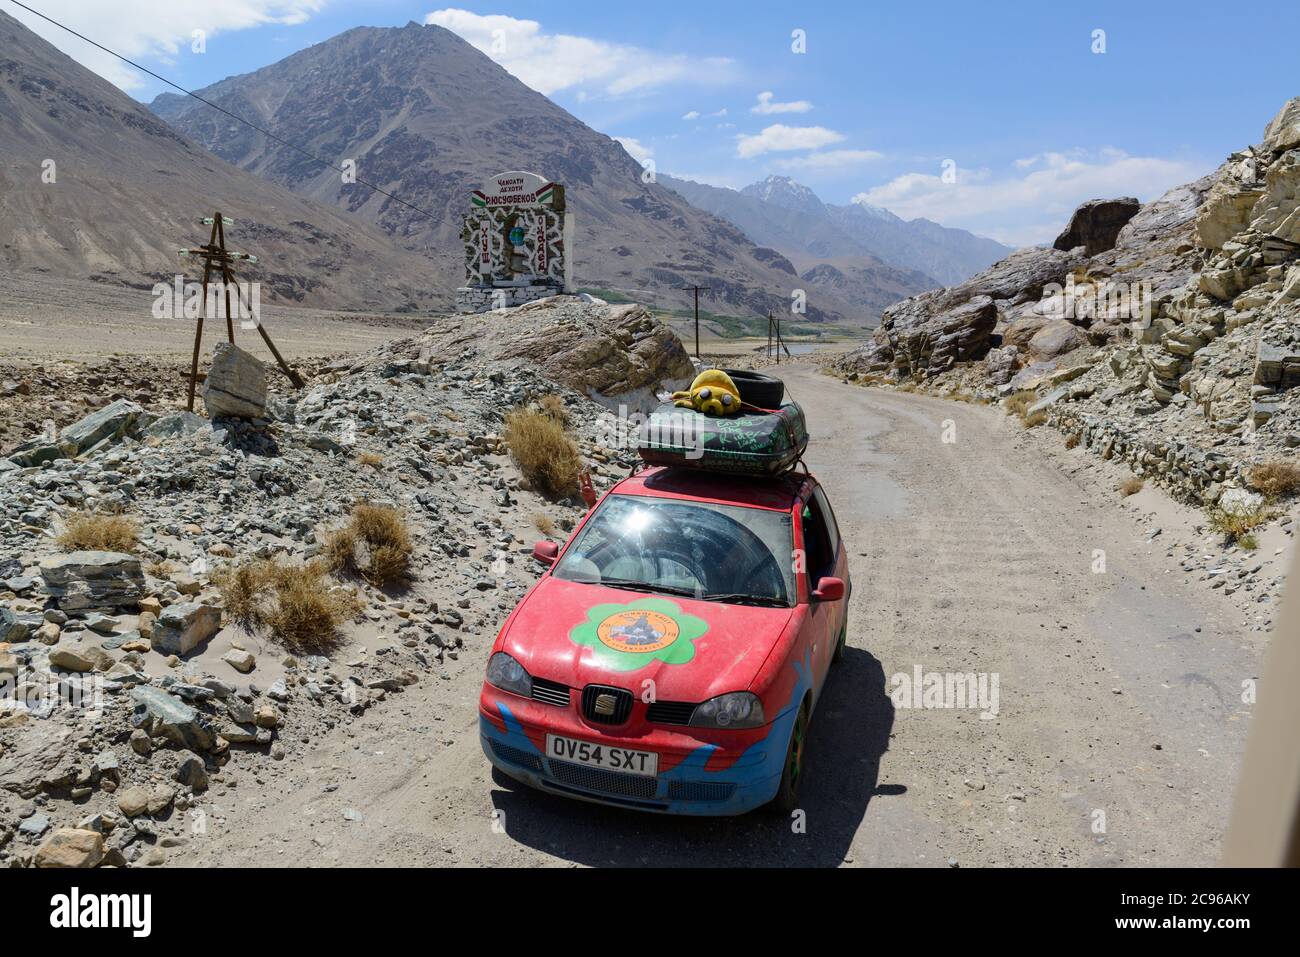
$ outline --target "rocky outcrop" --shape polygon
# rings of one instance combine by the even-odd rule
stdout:
[[[428,371],[455,359],[471,341],[479,354],[504,369],[527,364],[547,379],[580,392],[609,409],[624,405],[634,410],[653,407],[656,393],[677,388],[694,376],[694,367],[677,335],[638,304],[607,304],[573,296],[555,296],[511,309],[480,315],[460,315],[436,319],[421,335],[389,343],[359,360],[352,368],[370,366]]]
[[[1095,202],[1080,207],[1057,243],[1062,249],[1021,251],[960,286],[924,294],[891,307],[885,316],[917,338],[939,338],[950,327],[953,306],[980,294],[993,297],[998,318],[983,362],[968,368],[905,361],[898,354],[899,337],[884,325],[871,343],[838,361],[838,372],[874,372],[889,382],[909,378],[924,380],[926,389],[997,397],[1025,388],[1041,392],[1035,408],[1105,457],[1121,456],[1139,475],[1148,475],[1189,500],[1210,502],[1246,481],[1250,463],[1272,456],[1294,456],[1300,445],[1300,144],[1300,100],[1288,102],[1266,128],[1262,142],[1232,154],[1213,174],[1173,190],[1135,211],[1126,201],[1112,211]]]
[[[133,401],[119,399],[64,428],[54,440],[38,439],[21,445],[10,454],[9,459],[15,464],[28,467],[94,452],[134,432],[145,417],[144,409]]]
[[[1141,204],[1133,196],[1114,199],[1097,199],[1086,202],[1077,208],[1065,230],[1058,236],[1053,245],[1055,249],[1066,251],[1082,246],[1086,255],[1094,256],[1114,248],[1120,232],[1138,212]]]
[[[203,399],[209,418],[234,418],[255,419],[264,417],[266,413],[267,389],[265,367],[260,360],[230,343],[224,342],[216,345],[211,366],[203,387]]]
[[[885,374],[892,379],[933,376],[952,368],[956,363],[983,360],[995,342],[993,334],[1000,320],[1019,313],[1018,307],[1032,308],[1047,287],[1062,284],[1083,258],[1078,252],[1049,249],[1021,249],[960,286],[925,293],[889,307],[868,344],[838,359],[835,366],[844,373]],[[1033,328],[1020,327],[1025,343],[1048,321],[1041,313],[1031,319]]]

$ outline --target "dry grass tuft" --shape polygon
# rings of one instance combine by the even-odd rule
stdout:
[[[558,498],[573,494],[578,490],[581,462],[579,451],[562,424],[547,414],[520,408],[509,412],[505,417],[504,437],[512,458],[532,487],[552,497]]]
[[[64,521],[64,530],[57,540],[60,547],[67,551],[94,550],[133,553],[138,545],[138,528],[136,522],[127,516],[93,512],[78,511],[68,514]]]
[[[568,427],[570,423],[570,414],[562,397],[555,394],[548,394],[538,399],[538,404],[543,414],[553,419],[562,426]]]
[[[333,571],[357,574],[376,587],[395,584],[409,577],[413,544],[409,530],[401,513],[394,508],[361,503],[353,508],[347,524],[327,537],[323,550],[327,565]]]
[[[360,602],[346,589],[330,583],[325,565],[318,561],[300,565],[276,560],[259,560],[227,568],[214,575],[226,609],[235,620],[254,631],[263,630],[293,653],[313,654],[329,651],[339,643],[339,627],[360,612]]]
[[[1022,416],[1021,422],[1025,428],[1034,428],[1047,422],[1048,418],[1046,411],[1039,410],[1039,411]]]
[[[1031,390],[1022,390],[1004,400],[1004,407],[1008,415],[1016,415],[1023,419],[1028,408],[1038,400],[1037,393]]]
[[[551,517],[543,513],[539,512],[534,514],[532,519],[534,527],[542,534],[548,538],[554,536],[556,529],[555,524]]]
[[[1078,433],[1072,433],[1065,438],[1064,444],[1066,449],[1072,449],[1076,447],[1080,444],[1081,438]]]
[[[1282,460],[1273,460],[1253,466],[1248,475],[1250,485],[1269,498],[1277,498],[1288,497],[1300,492],[1300,466],[1295,463]]]
[[[1131,476],[1123,481],[1118,487],[1121,497],[1128,497],[1137,493],[1143,489],[1145,483],[1143,479],[1135,476]]]
[[[356,459],[358,464],[376,469],[381,468],[384,460],[382,455],[374,452],[366,451],[358,454]]]

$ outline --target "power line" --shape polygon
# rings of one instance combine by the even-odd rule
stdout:
[[[279,143],[311,159],[345,175],[353,175],[356,182],[369,188],[423,215],[435,220],[440,217],[404,200],[383,188],[358,177],[352,172],[292,143],[164,77],[21,2],[17,0],[9,0],[15,5],[143,72],[165,84],[203,103]]]

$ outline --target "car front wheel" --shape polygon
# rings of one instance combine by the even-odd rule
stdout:
[[[774,810],[788,815],[798,808],[806,734],[808,725],[808,714],[806,705],[800,708],[792,730],[782,775],[778,789],[772,804]]]

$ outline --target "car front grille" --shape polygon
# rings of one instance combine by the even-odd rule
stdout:
[[[547,760],[552,777],[561,783],[585,790],[641,799],[653,798],[657,788],[657,778],[630,774],[552,759]]]
[[[612,725],[623,724],[630,718],[633,702],[633,694],[628,690],[614,687],[592,684],[585,687],[582,693],[582,715],[591,722]]]
[[[701,801],[721,801],[728,800],[734,793],[736,784],[728,782],[678,781],[674,780],[669,782],[668,797],[672,800]]]
[[[493,739],[489,741],[494,754],[503,761],[521,766],[535,772],[541,772],[541,759],[539,755],[503,743]]]
[[[567,707],[570,701],[570,688],[560,683],[538,678],[532,678],[532,698],[545,703],[558,706]]]
[[[696,706],[692,703],[678,702],[656,702],[649,705],[647,711],[647,720],[652,723],[685,726],[689,724]]]

